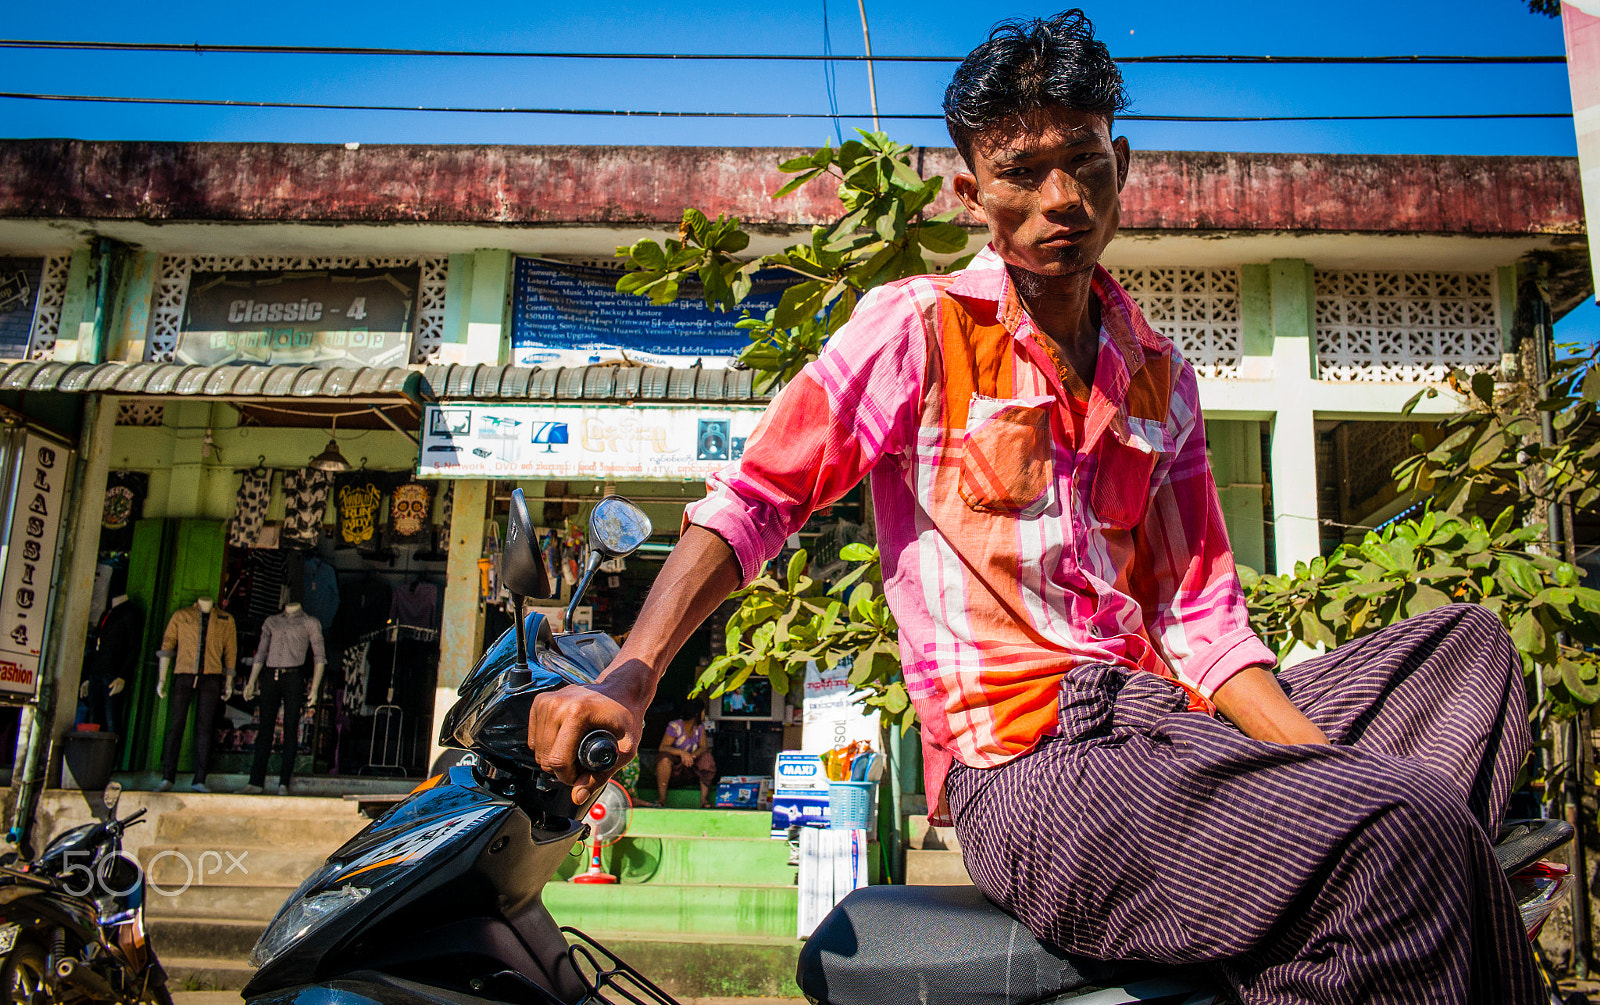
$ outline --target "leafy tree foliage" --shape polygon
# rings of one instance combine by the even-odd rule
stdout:
[[[809,661],[831,670],[848,660],[850,683],[860,691],[862,704],[882,710],[886,721],[907,730],[916,718],[901,676],[897,624],[882,594],[878,550],[857,542],[841,548],[840,557],[857,565],[829,587],[806,575],[808,554],[800,549],[790,559],[783,580],[764,574],[740,593],[741,605],[728,622],[725,653],[711,662],[696,683],[693,693],[715,696],[740,688],[752,675],[769,677],[776,693],[786,693],[792,681],[803,681]]]
[[[617,282],[617,290],[649,296],[656,305],[674,301],[686,284],[697,284],[708,308],[732,312],[749,296],[757,271],[778,268],[801,278],[785,292],[777,307],[758,318],[746,315],[736,323],[752,340],[738,360],[758,372],[758,390],[789,379],[819,354],[827,339],[847,321],[861,295],[880,285],[931,271],[923,253],[956,254],[965,250],[969,236],[953,222],[956,211],[926,217],[924,212],[943,188],[942,176],[921,178],[911,164],[912,146],[892,142],[886,134],[857,130],[861,138],[780,163],[779,169],[794,176],[771,196],[777,200],[824,176],[836,178],[842,214],[829,225],[813,227],[809,242],[793,244],[780,252],[751,259],[738,258],[749,246],[749,237],[736,217],[711,218],[695,208],[685,209],[678,237],[662,244],[648,238],[616,250],[629,272]]]
[[[1600,501],[1600,418],[1600,348],[1592,348],[1554,364],[1549,380],[1541,385],[1497,385],[1490,373],[1452,372],[1449,385],[1467,402],[1466,410],[1438,422],[1443,439],[1430,448],[1422,436],[1413,440],[1417,453],[1394,469],[1399,489],[1431,492],[1427,513],[1397,522],[1309,563],[1297,563],[1292,575],[1260,576],[1242,569],[1255,627],[1285,654],[1296,642],[1331,647],[1449,602],[1473,602],[1495,611],[1511,633],[1527,674],[1539,674],[1556,709],[1600,702],[1600,592],[1580,585],[1581,573],[1549,548],[1545,518],[1565,505],[1591,515]],[[1551,446],[1541,443],[1545,420],[1556,435]]]

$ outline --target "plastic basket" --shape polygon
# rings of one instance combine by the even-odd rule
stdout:
[[[873,788],[878,783],[861,781],[829,781],[830,829],[865,830],[869,828],[871,815]]]

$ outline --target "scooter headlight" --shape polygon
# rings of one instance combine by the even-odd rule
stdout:
[[[279,912],[257,942],[248,959],[252,966],[262,968],[325,922],[364,899],[371,892],[368,888],[348,884],[338,888],[292,898]],[[324,869],[303,884],[302,889],[312,889],[332,870]]]

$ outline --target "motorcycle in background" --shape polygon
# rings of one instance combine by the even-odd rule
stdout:
[[[145,881],[140,864],[122,852],[122,834],[146,815],[144,808],[119,821],[116,811],[123,787],[113,781],[103,793],[107,819],[74,827],[53,839],[33,862],[0,866],[0,989],[9,1005],[39,1005],[60,1002],[172,1005],[166,974],[148,940],[144,923]]]

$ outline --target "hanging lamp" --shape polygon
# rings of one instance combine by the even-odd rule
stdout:
[[[311,469],[328,472],[345,472],[351,470],[351,465],[339,450],[336,437],[331,437],[327,446],[323,452],[310,460],[308,465]],[[330,433],[336,434],[336,430],[338,414],[334,413]]]

